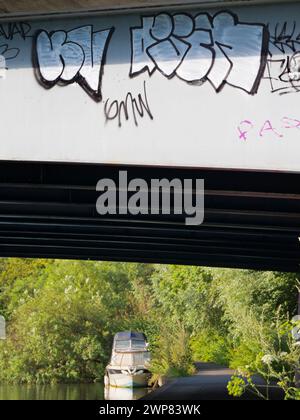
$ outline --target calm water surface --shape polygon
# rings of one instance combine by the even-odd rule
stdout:
[[[75,384],[41,385],[37,386],[33,385],[12,385],[0,384],[0,400],[133,400],[141,398],[151,391],[148,389],[132,389],[110,388],[106,388],[100,383],[95,384]]]

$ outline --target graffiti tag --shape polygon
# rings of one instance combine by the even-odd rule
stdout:
[[[147,70],[151,76],[158,69],[165,77],[170,78],[177,76],[185,82],[199,84],[209,81],[217,92],[221,91],[225,84],[241,89],[250,94],[256,94],[260,81],[265,69],[268,50],[268,31],[266,26],[262,24],[240,22],[237,16],[230,12],[220,12],[212,16],[206,13],[201,13],[193,17],[186,14],[179,14],[171,15],[164,13],[151,17],[143,17],[140,27],[131,28],[132,58],[130,76],[134,77]]]
[[[286,131],[292,129],[296,130],[300,130],[300,119],[285,116],[275,123],[269,119],[265,120],[262,124],[257,124],[253,121],[246,119],[240,122],[237,128],[237,132],[239,140],[245,141],[249,139],[254,136],[257,138],[269,137],[273,137],[281,139],[285,136]]]
[[[68,32],[62,31],[57,31],[50,33],[44,30],[39,31],[36,36],[35,58],[38,71],[38,78],[41,84],[48,88],[50,88],[57,84],[70,84],[76,82],[92,97],[97,101],[101,101],[102,97],[101,87],[103,68],[109,41],[114,29],[103,30],[93,32],[93,26],[89,25],[74,29]]]

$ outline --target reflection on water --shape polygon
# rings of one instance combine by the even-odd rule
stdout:
[[[145,396],[152,391],[148,388],[121,388],[111,387],[107,386],[109,387],[105,387],[104,394],[104,399],[107,400],[137,400]]]
[[[41,385],[33,386],[35,385],[8,385],[0,384],[0,400],[104,400],[104,388],[102,384],[96,383],[98,384],[73,384]]]
[[[146,395],[151,391],[150,389],[136,388],[119,388],[107,387],[104,391],[104,387],[100,382],[95,384],[68,384],[46,385],[12,385],[0,384],[0,400],[105,400],[136,400]]]

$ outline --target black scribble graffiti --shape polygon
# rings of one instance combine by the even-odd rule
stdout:
[[[9,48],[7,44],[3,44],[5,45],[0,45],[0,70],[1,74],[0,77],[3,78],[6,70],[8,70],[7,63],[10,59],[11,60],[15,59],[18,55],[20,51],[18,48]]]
[[[282,95],[290,93],[296,93],[300,91],[300,32],[296,28],[296,22],[289,23],[285,22],[282,24],[276,24],[274,34],[270,36],[269,51],[266,68],[266,73],[264,79],[269,80],[272,93],[278,93]]]
[[[105,103],[104,110],[106,121],[118,120],[118,126],[121,127],[122,125],[122,121],[124,117],[127,122],[132,115],[136,127],[138,124],[138,117],[143,118],[147,114],[152,121],[154,118],[149,105],[146,86],[146,82],[144,82],[143,90],[143,94],[138,95],[137,100],[129,91],[127,94],[125,100],[121,101],[107,99]]]
[[[29,23],[25,22],[16,22],[14,23],[4,23],[0,24],[0,40],[4,39],[7,41],[11,41],[19,37],[24,40],[26,40],[26,38],[31,37],[30,32],[31,34],[31,26]]]
[[[300,91],[300,51],[281,59],[275,59],[269,58],[267,62],[267,69],[266,74],[264,78],[269,80],[271,88],[271,93],[278,93],[281,95],[292,93],[296,93]]]
[[[187,83],[200,85],[208,80],[216,91],[220,92],[226,84],[241,89],[250,94],[257,93],[261,79],[264,73],[267,60],[269,33],[266,25],[258,23],[244,23],[239,20],[238,16],[228,11],[222,11],[212,16],[206,13],[201,13],[195,16],[182,13],[172,15],[161,13],[155,16],[141,17],[141,26],[131,28],[131,41],[132,49],[130,77],[135,77],[146,71],[151,75],[157,70],[164,76],[170,79],[176,76]]]
[[[38,81],[46,88],[51,88],[57,84],[63,86],[77,82],[95,101],[100,102],[102,98],[101,86],[106,56],[109,44],[114,28],[104,30],[94,31],[92,25],[87,25],[69,31],[59,30],[52,32],[48,32],[44,30],[38,31],[35,37],[34,50],[34,65]]]
[[[270,35],[270,46],[272,46],[278,50],[282,53],[287,54],[290,52],[295,52],[299,49],[300,45],[300,30],[297,34],[296,27],[296,22],[294,21],[289,28],[288,22],[284,22],[281,26],[278,22],[275,27],[274,35]],[[273,54],[270,49],[270,53]]]
[[[2,45],[0,45],[0,56],[4,57],[6,61],[15,59],[18,55],[20,51],[19,48],[8,48],[10,47],[6,44]]]
[[[20,52],[20,48],[10,47],[10,42],[18,38],[19,38],[25,41],[30,35],[31,29],[31,25],[26,22],[18,22],[14,23],[4,23],[0,24],[0,69],[7,69],[6,65],[7,61],[16,59]],[[1,44],[2,40],[5,43]]]

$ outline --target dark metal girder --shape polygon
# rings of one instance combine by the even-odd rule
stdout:
[[[126,250],[125,253],[109,251],[111,252],[95,253],[88,249],[86,253],[82,250],[65,250],[65,252],[60,252],[51,248],[42,249],[41,247],[32,247],[24,249],[24,247],[0,247],[0,256],[5,257],[40,258],[73,259],[101,260],[106,261],[140,262],[145,263],[169,264],[188,265],[198,265],[216,267],[242,268],[258,270],[267,270],[293,272],[299,271],[299,264],[293,261],[279,260],[275,258],[264,259],[260,258],[250,258],[246,257],[240,258],[225,257],[221,255],[214,256],[198,255],[195,257],[182,257],[171,253],[168,255],[154,254],[149,257],[149,253],[141,251],[137,252],[130,252]]]
[[[136,240],[132,238],[110,238],[106,240],[92,239],[94,240],[64,238],[60,237],[53,238],[49,237],[25,236],[0,236],[0,245],[7,246],[15,245],[34,246],[43,246],[62,248],[76,249],[79,247],[83,249],[91,249],[103,251],[103,249],[112,250],[117,249],[128,250],[133,249],[138,246],[144,251],[156,253],[164,252],[175,253],[179,252],[183,255],[190,254],[200,254],[204,253],[208,255],[213,254],[224,254],[234,256],[250,256],[266,258],[272,257],[277,257],[283,260],[285,259],[298,261],[300,257],[300,250],[283,247],[278,248],[270,247],[267,249],[264,247],[239,246],[234,244],[210,244],[204,243],[200,244],[176,243],[161,241],[156,241],[150,238],[146,241]]]
[[[7,256],[98,259],[146,262],[190,264],[290,271],[299,271],[300,197],[300,174],[287,174],[240,171],[229,171],[139,167],[125,167],[105,165],[78,165],[8,162],[1,162],[0,167],[0,255]],[[206,208],[205,223],[198,227],[185,226],[183,216],[146,216],[140,217],[98,216],[95,207],[96,196],[95,185],[101,177],[117,179],[120,169],[128,170],[128,179],[137,177],[149,180],[153,178],[204,178],[206,187]]]

